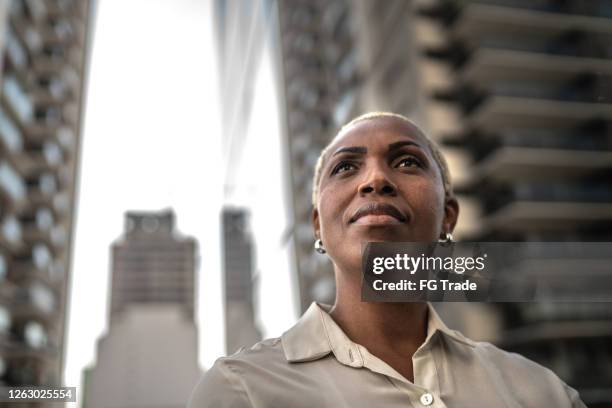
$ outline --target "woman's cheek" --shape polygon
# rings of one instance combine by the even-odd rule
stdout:
[[[444,208],[443,199],[440,197],[436,188],[431,187],[423,190],[423,194],[421,196],[421,201],[419,206],[421,210],[421,220],[436,232],[444,217]],[[419,218],[418,213],[415,218]]]

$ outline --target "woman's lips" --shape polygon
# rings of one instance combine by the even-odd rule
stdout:
[[[370,202],[363,205],[355,211],[354,215],[350,218],[349,223],[353,224],[370,225],[388,225],[405,223],[407,220],[407,216],[396,207],[388,203],[374,202]]]
[[[383,226],[386,225],[391,225],[402,224],[402,222],[392,216],[384,214],[383,215],[369,214],[361,217],[356,220],[352,225],[372,225],[370,226],[379,225]]]

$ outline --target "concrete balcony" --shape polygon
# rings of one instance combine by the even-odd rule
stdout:
[[[476,182],[484,179],[501,182],[510,182],[520,180],[528,181],[549,180],[560,180],[577,179],[599,171],[612,168],[612,151],[589,151],[562,149],[534,148],[522,147],[503,147],[496,150],[488,156],[475,167],[472,174],[472,182]]]
[[[24,248],[29,248],[38,243],[43,243],[52,250],[56,249],[51,233],[52,233],[52,228],[42,228],[38,225],[36,221],[23,220],[22,224],[23,226],[23,234]]]
[[[29,149],[12,158],[16,170],[25,177],[38,174],[58,171],[63,163],[63,155],[59,146],[55,143],[49,142],[39,148],[33,149]]]
[[[473,40],[477,40],[492,33],[512,35],[523,35],[528,34],[538,37],[553,37],[571,30],[579,30],[612,38],[612,26],[610,19],[590,16],[555,13],[526,9],[473,3],[469,3],[463,9],[453,28],[453,34],[458,37]]]
[[[588,121],[596,119],[612,122],[612,104],[597,104],[591,103],[558,101],[516,97],[492,96],[479,106],[476,110],[467,120],[468,126],[492,132],[497,131],[501,128],[549,128],[558,129],[576,126]]]
[[[12,260],[10,266],[10,271],[9,275],[12,281],[21,286],[27,285],[34,282],[38,282],[50,288],[55,291],[59,291],[64,283],[62,279],[53,279],[48,269],[42,269],[33,264],[32,260]]]
[[[16,321],[32,320],[41,322],[47,325],[51,325],[57,320],[59,312],[58,308],[58,291],[48,286],[39,280],[35,280],[18,290],[14,299],[10,306],[10,311],[13,318]]]
[[[54,361],[59,357],[59,353],[57,347],[49,346],[38,348],[29,347],[22,342],[13,340],[4,344],[0,350],[0,354],[6,355],[8,360],[14,360],[33,359],[42,360],[41,363],[48,364]]]
[[[471,58],[461,71],[459,77],[462,82],[470,82],[485,87],[501,80],[506,81],[542,81],[548,83],[566,84],[578,75],[588,72],[596,73],[600,77],[612,77],[612,60],[589,58],[583,58],[517,51],[485,48],[480,48],[472,54]]]
[[[612,203],[604,203],[545,201],[513,201],[483,219],[483,231],[492,231],[515,232],[519,233],[548,231],[553,232],[571,231],[583,227],[604,222],[612,222]]]
[[[34,25],[34,29],[39,33],[43,44],[48,45],[57,45],[69,47],[77,43],[78,39],[77,34],[74,29],[74,25],[67,19],[61,19],[59,23],[53,26],[50,25],[46,22]]]
[[[26,181],[27,185],[27,191],[28,201],[34,206],[42,206],[53,207],[53,199],[58,190],[58,185],[57,176],[53,173],[44,173],[31,178]]]
[[[81,72],[82,58],[80,54],[80,50],[73,48],[67,55],[61,56],[56,56],[41,54],[40,53],[32,57],[32,66],[35,73],[39,75],[50,74],[61,74],[63,70],[66,66],[70,66],[78,72]]]

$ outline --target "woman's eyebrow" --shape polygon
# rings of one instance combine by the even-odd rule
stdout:
[[[336,154],[344,153],[365,154],[367,153],[367,147],[356,146],[354,147],[344,147],[340,148],[333,153],[332,157],[338,155]]]
[[[391,152],[395,150],[399,149],[404,146],[416,146],[422,149],[423,149],[423,147],[417,143],[412,141],[400,141],[390,144],[388,147],[388,151]]]

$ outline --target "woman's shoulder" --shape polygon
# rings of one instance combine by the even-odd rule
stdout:
[[[280,342],[280,338],[271,338],[259,342],[249,347],[243,347],[231,355],[218,358],[210,369],[206,371],[192,393],[188,407],[250,407],[251,403],[248,394],[248,389],[245,385],[246,379],[258,374],[262,370],[281,363],[280,359],[284,359]]]
[[[584,407],[577,391],[569,386],[550,369],[520,354],[504,350],[488,342],[474,342],[475,351],[483,363],[489,367],[489,371],[498,375],[506,386],[517,391],[516,395],[521,395],[531,397],[539,396],[544,401],[556,400],[561,401],[570,401],[572,407]]]
[[[275,338],[269,338],[258,342],[251,346],[240,348],[232,354],[227,356],[218,358],[211,369],[212,370],[218,367],[237,370],[251,366],[260,366],[263,364],[268,364],[277,360],[285,362],[280,336]]]

